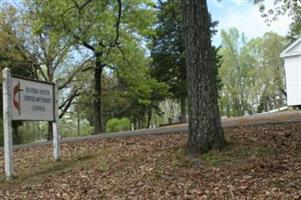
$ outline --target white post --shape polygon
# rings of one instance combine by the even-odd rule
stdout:
[[[5,172],[7,179],[10,179],[13,175],[13,164],[12,160],[13,152],[12,143],[12,122],[11,91],[11,86],[12,82],[10,69],[6,68],[3,71],[3,118],[4,138],[4,150],[5,168]]]
[[[54,86],[55,87],[54,92],[55,93],[54,98],[54,120],[52,124],[53,126],[53,140],[54,156],[54,160],[59,161],[60,159],[60,135],[58,130],[59,122],[58,124],[59,119],[58,112],[58,88],[56,83]]]

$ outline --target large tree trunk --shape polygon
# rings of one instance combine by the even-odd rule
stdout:
[[[98,134],[102,132],[103,132],[103,124],[102,111],[101,92],[101,82],[103,66],[101,59],[102,53],[97,53],[96,51],[95,55],[96,59],[96,65],[94,71],[94,78],[95,82],[94,89],[95,95],[93,100],[94,114],[94,134]]]
[[[224,135],[221,126],[221,122],[217,99],[218,97],[217,93],[216,72],[214,61],[214,53],[211,43],[210,20],[206,0],[182,0],[184,12],[185,38],[186,52],[187,79],[189,122],[189,135],[187,143],[187,153],[191,156],[195,156],[202,152],[207,152],[212,149],[220,149],[224,144]]]
[[[183,123],[187,122],[187,116],[186,118],[187,113],[186,106],[186,97],[181,97],[180,101],[181,111],[181,116],[180,120],[182,120],[179,122]]]

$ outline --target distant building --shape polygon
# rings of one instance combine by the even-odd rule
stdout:
[[[280,57],[284,59],[285,70],[286,84],[287,96],[287,100],[288,106],[292,106],[301,105],[301,38],[300,38],[293,43],[280,54]]]

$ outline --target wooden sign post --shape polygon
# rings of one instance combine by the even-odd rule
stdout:
[[[13,175],[13,163],[12,158],[13,154],[12,123],[13,120],[20,120],[24,121],[28,120],[35,121],[52,121],[53,131],[54,160],[60,160],[60,136],[58,130],[58,90],[56,84],[14,76],[12,76],[9,69],[5,68],[3,71],[3,116],[4,138],[5,175],[9,180]]]
[[[7,178],[8,178],[12,177],[13,173],[13,168],[12,155],[13,151],[12,146],[12,118],[11,97],[11,84],[12,82],[11,77],[11,73],[9,69],[5,68],[3,71],[3,118],[4,138],[4,151],[5,169],[5,173]]]
[[[58,108],[58,89],[57,84],[55,84],[54,89],[54,120],[52,124],[53,126],[53,145],[54,149],[53,150],[54,160],[59,161],[60,159],[60,136],[58,130],[58,123],[59,119]]]

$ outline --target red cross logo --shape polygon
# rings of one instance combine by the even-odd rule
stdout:
[[[20,87],[20,82],[18,82],[18,83],[13,89],[13,106],[18,110],[19,116],[21,113],[21,104],[20,97],[21,99],[20,92],[23,91]]]

